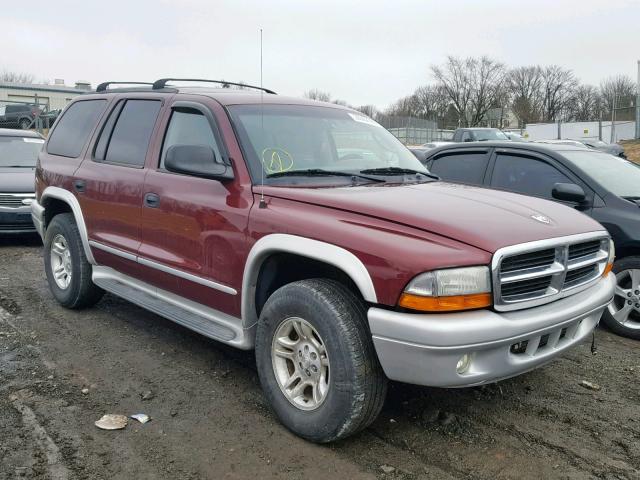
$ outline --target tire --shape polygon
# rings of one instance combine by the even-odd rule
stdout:
[[[616,274],[617,282],[616,294],[613,301],[605,310],[602,319],[603,323],[612,331],[622,336],[640,340],[640,256],[631,256],[620,259],[614,263],[613,272]],[[626,320],[623,325],[622,320]]]
[[[256,357],[258,373],[263,390],[273,410],[282,423],[294,433],[312,442],[323,443],[334,441],[356,433],[371,424],[380,412],[386,396],[387,380],[378,361],[367,322],[365,304],[339,282],[325,279],[311,279],[299,281],[283,286],[271,295],[261,313],[257,329],[256,344]],[[328,359],[323,384],[322,377],[325,367],[320,366],[320,387],[308,389],[295,401],[285,394],[279,376],[296,375],[290,372],[294,362],[289,359],[281,360],[279,356],[272,356],[273,346],[283,349],[275,340],[276,334],[280,335],[290,324],[299,320],[306,322],[306,339],[311,327],[315,345],[324,345],[325,351],[315,361],[313,346],[311,353],[303,352],[302,338],[293,333],[294,341],[302,342],[291,348],[294,359],[306,362],[304,367],[300,361],[295,371],[303,378],[317,365],[321,364],[325,355]],[[323,385],[327,388],[321,401],[317,402],[313,392],[322,392]],[[282,361],[289,368],[282,373]],[[304,382],[300,381],[292,389]],[[307,404],[305,398],[310,397]]]
[[[19,121],[19,125],[20,129],[25,130],[29,129],[30,126],[32,122],[29,120],[25,118]]]
[[[44,252],[45,270],[50,289],[53,295],[62,306],[72,309],[79,309],[92,306],[100,300],[104,292],[91,281],[92,268],[87,260],[79,231],[72,213],[66,213],[55,216],[47,228],[44,243]]]

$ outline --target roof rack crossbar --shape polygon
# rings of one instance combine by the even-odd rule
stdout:
[[[224,85],[229,85],[249,88],[261,90],[267,93],[276,95],[276,92],[269,89],[251,85],[218,80],[198,79],[171,78],[170,78],[165,78],[157,80],[153,84],[153,90],[161,89],[165,87],[167,82],[171,81],[190,82],[201,82],[216,83]]]
[[[117,81],[113,81],[111,82],[104,82],[99,84],[96,88],[96,92],[102,92],[106,91],[109,85],[154,85],[153,83],[149,82],[127,82]]]

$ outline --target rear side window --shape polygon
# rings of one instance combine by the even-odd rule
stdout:
[[[458,152],[439,156],[431,164],[430,171],[447,181],[478,185],[483,183],[484,174],[488,164],[489,157],[488,152]]]
[[[146,155],[150,140],[161,105],[160,100],[128,100],[123,104],[118,104],[112,112],[98,140],[96,150],[96,160],[128,166],[140,167],[144,165]]]
[[[49,154],[62,156],[76,158],[81,154],[83,148],[87,141],[90,134],[106,107],[106,100],[99,99],[97,100],[91,100],[79,101],[72,104],[67,108],[50,137],[47,146],[47,151]]]

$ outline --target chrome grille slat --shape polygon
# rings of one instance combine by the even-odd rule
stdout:
[[[494,256],[492,266],[494,293],[494,305],[497,310],[514,310],[544,304],[577,292],[589,285],[602,275],[609,256],[609,236],[604,232],[589,233],[539,241],[500,249]]]
[[[26,206],[22,203],[24,199],[31,198],[35,198],[35,194],[24,194],[4,193],[0,193],[0,207],[16,208]]]

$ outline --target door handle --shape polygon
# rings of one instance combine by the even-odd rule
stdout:
[[[86,183],[84,180],[75,180],[73,184],[75,189],[78,193],[82,193],[85,191]]]
[[[144,197],[144,205],[151,208],[155,208],[159,207],[160,203],[160,196],[154,193],[147,193]]]

